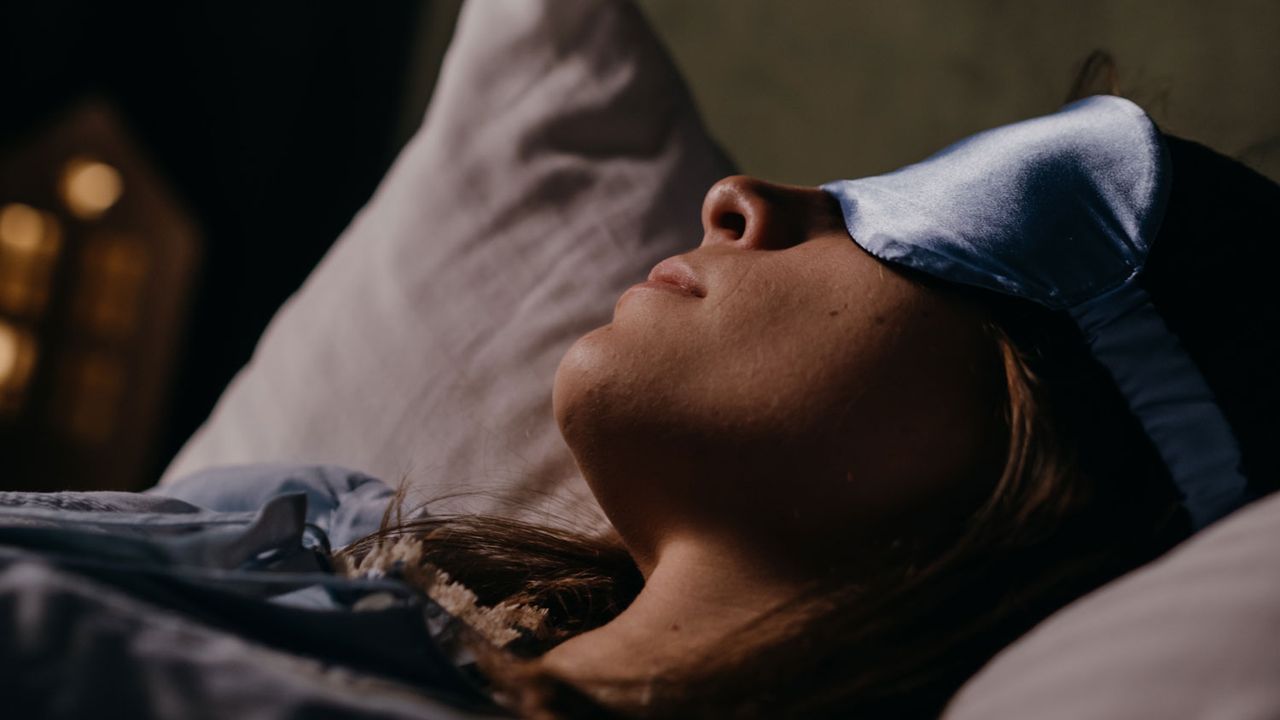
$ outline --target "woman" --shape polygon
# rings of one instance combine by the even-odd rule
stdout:
[[[616,302],[613,322],[582,337],[565,356],[554,381],[555,418],[587,481],[619,535],[602,540],[477,518],[433,518],[399,523],[343,552],[355,574],[397,573],[437,591],[456,582],[475,592],[481,605],[547,612],[507,653],[475,639],[483,668],[511,705],[530,715],[935,717],[955,689],[998,649],[1059,606],[1153,557],[1246,499],[1235,475],[1240,455],[1258,493],[1277,477],[1262,445],[1274,425],[1259,397],[1274,397],[1275,341],[1247,313],[1275,305],[1235,258],[1268,252],[1262,235],[1279,208],[1276,184],[1200,146],[1173,138],[1154,140],[1154,127],[1123,101],[1095,97],[1082,105],[1122,113],[1104,154],[1070,142],[1071,108],[1051,117],[1043,136],[967,141],[918,167],[898,194],[935,182],[937,192],[898,200],[918,218],[974,224],[979,244],[999,235],[1023,244],[1030,235],[1132,224],[1154,245],[1123,285],[1149,297],[1186,353],[1137,365],[1138,390],[1125,385],[1134,360],[1116,360],[1083,319],[1004,293],[953,268],[920,273],[909,255],[889,259],[857,222],[877,209],[868,193],[774,185],[746,177],[726,178],[708,191],[703,210],[704,238],[698,249],[666,261]],[[1170,399],[1198,417],[1170,435],[1181,414],[1143,404],[1144,397],[1187,386],[1156,375],[1172,366],[1191,374],[1198,400]],[[1151,162],[1138,173],[1163,174],[1162,141],[1175,179],[1168,197],[1133,193],[1124,162]],[[1075,250],[1027,274],[1068,283]],[[1208,474],[1230,498],[1215,508],[1192,483]],[[1220,432],[1227,438],[1188,458],[1184,443]],[[1087,114],[1086,145],[1111,121]],[[1110,207],[1102,220],[1098,204],[1063,211],[1082,194]],[[1099,231],[1124,248],[1137,241],[1110,227]],[[1009,173],[1020,174],[1017,190],[993,191]],[[1057,285],[1044,293],[1046,303],[1071,289]],[[1199,468],[1218,454],[1223,467]]]
[[[1245,498],[1207,506],[1187,480],[1203,472],[1171,455],[1161,407],[1180,408],[1173,426],[1227,428],[1234,439],[1210,450],[1239,452],[1256,493],[1277,477],[1265,444],[1275,429],[1267,401],[1275,395],[1277,351],[1268,326],[1267,263],[1267,235],[1280,205],[1275,184],[1197,145],[1155,135],[1154,126],[1123,100],[1090,99],[1045,119],[1029,140],[1021,124],[952,149],[896,178],[912,181],[885,196],[914,210],[890,215],[895,233],[857,224],[874,214],[873,183],[800,189],[736,176],[717,183],[705,197],[701,246],[666,262],[618,300],[611,323],[584,336],[567,352],[554,379],[555,420],[617,535],[598,539],[497,518],[388,515],[381,531],[346,545],[389,492],[369,477],[299,483],[281,469],[275,487],[257,483],[257,513],[203,514],[235,491],[212,477],[190,478],[157,496],[70,498],[59,509],[117,513],[70,516],[27,496],[5,496],[0,528],[6,563],[20,550],[254,642],[444,695],[457,705],[487,703],[468,674],[472,657],[501,705],[526,716],[924,717],[937,715],[958,686],[1001,647],[1068,601],[1155,556]],[[1192,393],[1151,410],[1125,381],[1124,364],[1082,336],[1083,321],[1050,306],[1074,259],[1023,253],[1023,274],[965,273],[913,262],[934,238],[981,239],[971,270],[1016,245],[1063,234],[1089,236],[1142,248],[1135,276],[1189,357],[1214,396]],[[18,708],[42,692],[68,708],[96,697],[50,681],[32,637],[78,629],[110,608],[75,615],[71,602],[43,602],[0,617],[10,622]],[[166,684],[179,681],[226,695],[226,681],[198,685],[209,667],[201,657],[163,671],[164,701],[138,701],[143,712],[160,713],[186,698]],[[111,637],[102,652],[129,657],[140,636],[115,623],[80,638]],[[1042,297],[995,291],[989,280],[1052,280]],[[108,686],[130,663],[113,661],[76,680]],[[1135,193],[1123,170],[1136,168],[1168,193]],[[915,233],[917,242],[895,257],[876,237],[904,242]],[[1154,372],[1145,390],[1183,387]],[[32,608],[56,609],[52,620],[33,622]]]

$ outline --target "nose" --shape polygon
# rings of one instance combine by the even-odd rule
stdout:
[[[725,177],[713,185],[706,194],[702,210],[704,237],[702,245],[727,244],[747,249],[762,250],[784,249],[803,242],[811,237],[815,231],[831,227],[833,207],[839,212],[834,200],[818,188],[774,184],[745,175]]]

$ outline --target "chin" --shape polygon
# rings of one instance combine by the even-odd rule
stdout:
[[[558,365],[553,382],[552,397],[554,417],[565,439],[571,443],[570,433],[586,407],[598,393],[600,384],[607,381],[609,367],[616,355],[609,347],[610,325],[606,325],[589,332],[581,337],[568,349]]]

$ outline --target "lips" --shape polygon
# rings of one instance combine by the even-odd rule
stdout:
[[[674,256],[662,261],[652,269],[648,276],[647,281],[666,283],[680,288],[700,298],[705,297],[706,292],[692,268],[679,256]]]

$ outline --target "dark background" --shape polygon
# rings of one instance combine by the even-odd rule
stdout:
[[[168,421],[164,421],[149,476],[153,480],[207,415],[224,387],[250,356],[258,336],[280,304],[294,291],[371,193],[421,113],[432,80],[412,71],[421,56],[423,25],[434,21],[425,3],[389,0],[366,3],[336,2],[140,3],[57,0],[45,2],[9,2],[0,6],[0,82],[4,99],[0,116],[0,148],[14,148],[90,96],[113,104],[144,155],[159,169],[195,221],[204,238],[202,265],[197,269],[188,325],[178,350]]]

